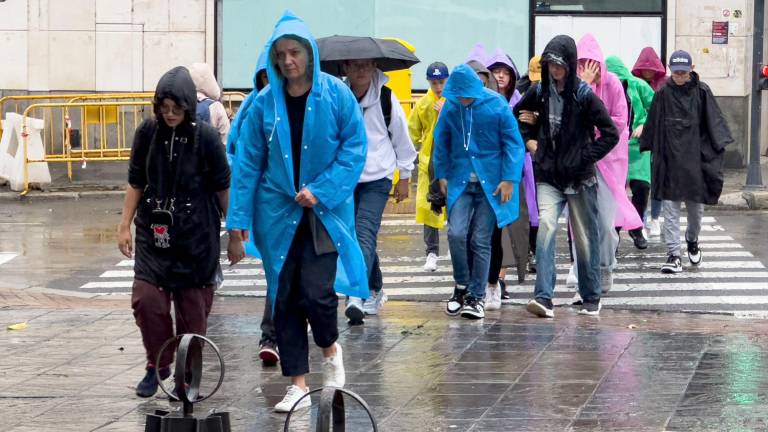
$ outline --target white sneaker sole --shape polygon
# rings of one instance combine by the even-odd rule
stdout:
[[[593,312],[583,309],[579,310],[578,314],[580,315],[589,316],[599,316],[599,314],[602,308],[602,304],[598,304],[598,310]]]
[[[666,267],[662,267],[661,272],[661,273],[666,274],[675,274],[680,273],[684,270],[681,268],[676,268]]]
[[[480,312],[468,310],[464,311],[463,309],[461,312],[461,317],[472,320],[483,319],[485,316],[484,312]]]
[[[312,405],[310,397],[305,397],[293,410],[294,412],[299,410],[308,408]],[[274,412],[279,413],[287,413],[291,411],[292,406],[283,406],[279,404],[274,407]]]

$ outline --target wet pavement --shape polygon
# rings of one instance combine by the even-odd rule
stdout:
[[[354,328],[339,320],[348,386],[369,403],[382,431],[757,431],[768,429],[768,323],[717,316],[604,311],[600,318],[581,317],[571,310],[559,309],[555,320],[540,320],[526,314],[520,306],[506,306],[480,322],[447,317],[438,303],[389,302],[383,315]],[[28,322],[27,330],[0,333],[4,360],[0,367],[0,415],[6,431],[142,431],[145,414],[170,405],[159,396],[145,401],[133,395],[133,387],[143,374],[144,353],[126,301],[123,309],[89,300],[79,309],[0,308],[0,323]],[[221,298],[215,304],[208,334],[223,352],[227,371],[222,390],[195,410],[203,414],[214,407],[231,413],[234,431],[281,431],[285,417],[270,409],[281,398],[287,384],[277,368],[263,368],[256,356],[262,300]],[[347,430],[366,431],[365,414],[348,400]],[[315,397],[312,410],[298,413],[294,430],[309,430],[319,400]],[[310,387],[318,386],[320,353],[311,349]],[[219,371],[208,354],[203,394]]]
[[[440,261],[444,272],[426,278],[417,270],[423,255],[419,227],[403,223],[405,215],[392,218],[383,232],[380,253],[386,265],[401,270],[389,282],[393,298],[431,300],[427,302],[390,301],[381,317],[367,319],[365,326],[351,328],[339,320],[349,387],[368,401],[383,431],[768,431],[768,321],[707,314],[627,311],[629,303],[609,305],[598,319],[578,316],[569,307],[557,307],[555,321],[531,318],[520,306],[508,305],[477,323],[445,316],[440,302],[450,281],[449,261]],[[139,334],[134,324],[126,290],[116,288],[107,293],[82,287],[91,282],[123,280],[104,276],[108,271],[128,271],[115,247],[115,227],[119,219],[120,197],[99,199],[5,202],[0,206],[0,325],[27,322],[26,330],[0,332],[0,418],[6,431],[142,431],[145,414],[169,405],[160,397],[144,400],[134,396],[133,387],[143,374],[144,356]],[[644,296],[688,296],[692,305],[701,295],[721,300],[703,312],[723,310],[727,298],[738,298],[747,317],[768,315],[768,282],[760,276],[768,259],[768,213],[714,210],[705,213],[710,221],[708,262],[716,261],[720,267],[683,281],[679,293],[664,293],[672,285],[669,280],[631,280],[627,274],[655,273],[632,248],[621,250],[626,269],[625,290],[612,294],[616,303],[644,291]],[[197,409],[197,413],[216,408],[232,413],[234,431],[281,431],[284,418],[270,409],[282,397],[287,383],[276,368],[263,368],[256,357],[262,301],[263,286],[245,287],[225,287],[215,303],[209,335],[224,353],[227,371],[222,390]],[[364,413],[349,401],[348,431],[367,431]],[[312,410],[297,416],[294,430],[310,430],[318,398]],[[232,280],[251,280],[259,268],[244,266],[245,275],[230,275]],[[217,368],[209,366],[203,391],[210,390]],[[320,352],[311,351],[313,372],[319,370]],[[531,278],[519,288],[521,299],[531,287]],[[321,376],[312,372],[308,383],[316,387]]]

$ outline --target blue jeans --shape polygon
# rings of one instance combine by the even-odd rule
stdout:
[[[389,193],[392,187],[392,180],[385,178],[382,179],[358,184],[354,193],[354,198],[357,238],[363,254],[366,265],[370,292],[380,292],[383,287],[383,279],[379,264],[379,259],[377,253],[377,238],[384,210],[389,197]]]
[[[475,298],[480,300],[484,299],[490,263],[491,247],[491,240],[496,221],[496,216],[481,187],[479,182],[469,182],[464,191],[453,205],[448,215],[448,238],[454,277],[456,284],[468,287],[468,294]],[[471,272],[469,262],[467,241],[468,235],[471,239],[469,243],[472,253],[472,259]]]
[[[537,271],[534,298],[552,299],[556,282],[555,251],[556,237],[558,229],[558,219],[563,211],[564,206],[568,203],[569,219],[573,233],[573,240],[577,257],[578,283],[580,295],[585,302],[597,302],[601,297],[600,274],[600,246],[597,203],[597,185],[581,186],[576,193],[566,193],[546,183],[537,183],[537,195],[540,221],[537,239]]]

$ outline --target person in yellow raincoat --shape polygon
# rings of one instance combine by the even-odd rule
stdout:
[[[410,115],[408,127],[411,139],[417,148],[419,148],[418,179],[416,201],[416,222],[424,225],[424,238],[427,256],[424,270],[433,272],[437,270],[439,251],[439,230],[445,226],[447,219],[445,208],[439,215],[432,211],[431,206],[427,199],[431,179],[428,169],[433,147],[433,131],[437,122],[438,116],[445,100],[441,95],[449,74],[448,68],[444,63],[436,62],[427,67],[426,78],[431,86],[426,95],[419,99]]]

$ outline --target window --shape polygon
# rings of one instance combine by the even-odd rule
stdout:
[[[661,14],[663,11],[663,0],[635,0],[631,1],[621,0],[537,0],[535,11],[537,13],[577,14],[582,13],[656,13]]]

